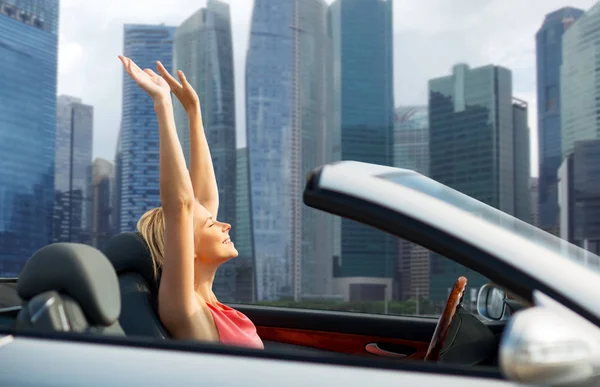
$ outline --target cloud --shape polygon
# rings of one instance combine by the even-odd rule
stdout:
[[[529,120],[532,131],[532,160],[537,160],[537,134],[535,92],[535,33],[542,23],[546,14],[565,5],[563,0],[530,0],[526,2],[515,0],[394,0],[394,66],[395,74],[394,87],[397,104],[426,103],[428,79],[449,74],[452,65],[461,61],[474,67],[491,63],[505,66],[513,70],[514,94],[529,101]],[[148,23],[177,25],[205,4],[205,0],[172,0],[168,3],[164,0],[106,0],[101,2],[74,0],[61,0],[59,92],[80,97],[95,108],[94,155],[113,160],[121,112],[121,68],[116,56],[122,49],[122,29],[124,23]],[[232,19],[239,146],[245,142],[244,69],[253,0],[229,0]],[[569,5],[588,10],[596,0],[572,0]]]

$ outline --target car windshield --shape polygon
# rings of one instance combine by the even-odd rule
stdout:
[[[596,271],[600,271],[600,257],[592,252],[542,230],[493,207],[427,177],[410,171],[383,174],[379,177],[435,198],[475,215],[484,220],[545,247],[569,259],[577,262]],[[582,240],[581,244],[588,244],[588,241]]]

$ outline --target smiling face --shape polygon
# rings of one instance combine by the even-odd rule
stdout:
[[[201,263],[214,264],[220,264],[230,259],[237,257],[238,253],[233,244],[229,236],[231,225],[227,223],[220,222],[213,218],[207,209],[199,203],[195,201],[194,216],[194,239],[196,259]]]

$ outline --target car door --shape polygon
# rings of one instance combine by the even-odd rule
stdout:
[[[298,300],[287,299],[274,301],[256,300],[252,302],[233,302],[231,305],[245,314],[254,322],[261,337],[266,342],[266,347],[295,353],[299,352],[366,356],[393,359],[422,360],[425,356],[440,315],[445,305],[449,290],[459,274],[473,278],[478,273],[464,269],[461,273],[450,272],[446,277],[445,288],[433,294],[430,290],[429,276],[430,262],[435,261],[437,265],[443,267],[448,259],[411,242],[392,237],[391,241],[394,248],[394,271],[390,280],[393,290],[386,299],[385,294],[372,289],[372,284],[379,282],[378,278],[359,278],[351,284],[358,286],[365,285],[367,292],[346,292],[346,296],[338,294],[330,294],[319,297],[305,297]],[[463,301],[463,308],[476,315],[476,302],[480,282],[474,281]],[[504,327],[504,322],[485,321],[491,330],[499,337]],[[375,238],[382,236],[388,237],[383,231],[375,230]]]

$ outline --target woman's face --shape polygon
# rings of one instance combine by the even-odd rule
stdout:
[[[196,259],[204,263],[215,263],[220,264],[230,259],[237,257],[238,253],[229,237],[230,224],[216,221],[206,208],[196,201],[194,211],[194,229],[195,251]]]

